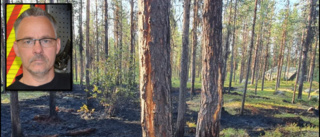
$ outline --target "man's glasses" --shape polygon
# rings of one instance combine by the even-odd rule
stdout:
[[[36,39],[24,38],[26,39],[23,39],[15,40],[20,43],[20,45],[26,48],[32,48],[35,44],[36,41],[39,41],[40,45],[44,48],[46,48],[51,47],[55,45],[55,41],[58,39],[52,38],[46,38],[40,39]]]

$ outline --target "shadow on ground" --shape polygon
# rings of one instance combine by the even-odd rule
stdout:
[[[72,92],[57,92],[56,96],[56,100],[58,115],[60,121],[55,122],[41,121],[37,121],[33,119],[40,115],[49,115],[49,96],[44,96],[34,99],[30,99],[22,101],[19,101],[20,109],[20,113],[21,125],[24,136],[31,137],[39,137],[57,135],[57,134],[61,137],[65,136],[66,133],[73,131],[77,131],[85,129],[92,128],[97,129],[88,135],[84,135],[82,136],[99,137],[137,137],[141,136],[140,115],[140,111],[139,104],[133,104],[137,106],[136,108],[127,107],[129,108],[124,108],[118,113],[116,117],[110,117],[105,115],[103,107],[96,107],[94,113],[88,118],[84,118],[83,114],[77,111],[85,102],[85,92],[80,90],[76,90]],[[10,104],[1,104],[1,137],[11,137],[11,127],[10,108]],[[79,89],[78,87],[73,89]]]

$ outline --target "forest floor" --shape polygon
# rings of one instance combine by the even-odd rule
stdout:
[[[96,137],[141,137],[140,114],[140,104],[138,99],[126,101],[125,105],[116,111],[115,115],[109,116],[105,113],[105,109],[98,102],[94,102],[95,111],[91,113],[78,112],[85,102],[85,98],[86,92],[79,90],[79,86],[75,84],[73,92],[57,92],[56,97],[56,105],[59,119],[46,119],[45,115],[49,114],[49,93],[38,93],[34,92],[28,93],[19,93],[19,97],[21,125],[24,136],[29,137],[62,137],[70,135],[73,133],[80,133],[79,137],[83,136]],[[236,88],[232,88],[231,93],[224,93],[224,108],[221,115],[221,136],[319,136],[319,116],[306,110],[310,107],[316,107],[320,100],[313,100],[309,101],[303,100],[299,100],[294,104],[290,103],[291,99],[289,91],[282,91],[285,93],[275,96],[272,92],[263,94],[258,92],[258,95],[254,95],[254,91],[249,89],[247,93],[246,103],[243,116],[240,115],[240,110],[242,94],[241,86]],[[195,136],[195,129],[200,101],[200,89],[197,89],[191,101],[188,93],[187,98],[187,105],[185,135],[187,137],[191,137]],[[8,101],[8,93],[2,93],[1,98],[1,137],[10,137],[11,131],[10,104]],[[173,128],[176,122],[178,101],[179,92],[178,88],[173,88],[172,93],[173,115]],[[24,98],[27,94],[32,97]]]

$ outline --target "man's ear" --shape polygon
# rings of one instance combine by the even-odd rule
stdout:
[[[56,53],[57,55],[60,51],[61,46],[60,42],[60,38],[58,38],[57,41],[57,46]]]
[[[14,51],[17,56],[20,57],[18,46],[16,40],[13,45]]]

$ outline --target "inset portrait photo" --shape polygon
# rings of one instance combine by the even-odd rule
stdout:
[[[72,39],[72,4],[6,4],[5,13],[6,11],[6,41],[6,91],[71,91],[72,89]]]

